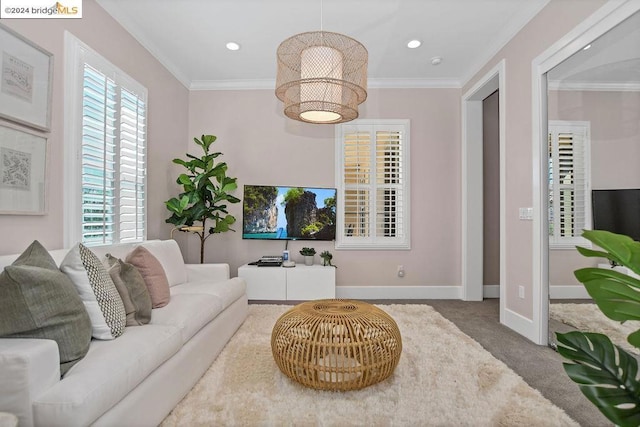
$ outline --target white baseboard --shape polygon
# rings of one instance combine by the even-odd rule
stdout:
[[[563,286],[557,285],[559,286],[550,286],[549,291],[549,299],[591,299],[585,287],[581,285],[567,285]]]
[[[500,286],[498,285],[484,285],[483,288],[483,298],[500,298]]]
[[[504,316],[505,318],[503,324],[507,325],[516,332],[537,344],[537,338],[535,335],[533,321],[509,309],[505,308],[504,311]]]
[[[363,286],[336,286],[336,297],[347,299],[462,299],[463,288],[460,286]],[[483,298],[500,298],[500,289],[499,285],[485,285],[483,288]]]
[[[462,286],[336,286],[336,297],[347,299],[444,299],[462,299]]]

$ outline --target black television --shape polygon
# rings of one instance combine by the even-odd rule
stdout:
[[[640,189],[609,189],[605,190],[592,190],[592,203],[593,225],[593,230],[603,230],[626,235],[637,241],[640,241]]]
[[[309,240],[326,241],[335,240],[336,226],[336,196],[337,192],[335,188],[297,187],[254,185],[244,185],[243,204],[243,220],[242,235],[243,239],[266,240]]]

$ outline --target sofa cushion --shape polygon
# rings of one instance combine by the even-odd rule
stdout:
[[[0,337],[50,339],[56,341],[60,357],[60,369],[62,374],[84,357],[88,350],[91,338],[91,324],[88,314],[70,279],[58,269],[54,261],[38,241],[34,241],[17,259],[0,274]]]
[[[238,277],[216,282],[212,282],[209,280],[202,280],[190,282],[175,286],[171,288],[172,297],[179,294],[206,294],[215,296],[219,298],[222,304],[223,309],[229,306],[239,298],[243,296],[246,292],[246,286],[244,280]]]
[[[55,425],[66,426],[86,426],[91,424],[100,416],[116,404],[162,364],[179,351],[182,346],[182,341],[179,329],[171,326],[157,325],[147,325],[140,327],[126,328],[124,334],[116,340],[108,341],[94,340],[86,357],[72,368],[62,380],[35,398],[33,406],[35,425],[53,425],[52,420],[56,421]]]
[[[172,295],[171,303],[164,307],[152,310],[152,318],[150,324],[157,325],[169,325],[177,327],[180,329],[184,344],[190,339],[203,327],[217,316],[222,310],[222,302],[220,298],[211,295],[201,294],[181,294],[179,295]]]
[[[187,281],[187,274],[186,267],[180,248],[175,240],[169,239],[171,240],[157,240],[145,241],[140,245],[147,249],[158,259],[164,270],[168,280],[169,286],[173,286]]]
[[[150,294],[153,308],[158,308],[166,306],[169,302],[170,298],[169,283],[163,267],[159,261],[149,250],[142,246],[137,246],[132,252],[127,255],[125,261],[135,266],[143,277],[146,286]]]
[[[105,261],[107,269],[122,299],[125,308],[126,316],[126,326],[137,326],[149,323],[151,316],[152,304],[151,299],[143,278],[136,267],[119,259],[107,254]]]
[[[61,264],[60,269],[63,273],[67,274],[75,286],[86,308],[91,320],[93,338],[109,340],[119,337],[124,331],[126,323],[126,312],[121,298],[111,278],[103,265],[94,253],[81,243],[76,245],[68,252]]]

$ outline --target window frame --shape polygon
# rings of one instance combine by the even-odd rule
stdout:
[[[574,132],[578,129],[583,136],[583,145],[581,151],[583,157],[584,167],[584,221],[584,225],[583,229],[592,229],[591,182],[590,151],[591,145],[590,121],[562,120],[550,120],[548,123],[548,138],[551,138],[552,133],[569,132]],[[590,248],[592,246],[590,241],[578,235],[565,237],[555,235],[555,225],[553,234],[549,231],[549,248],[553,250],[574,249],[576,245]],[[548,190],[549,206],[551,206],[551,191],[554,194],[559,194],[560,186],[559,180],[555,179],[552,185],[549,181],[548,184]],[[551,172],[549,166],[547,169],[547,180],[551,181]],[[559,149],[555,146],[551,149],[555,152]],[[549,225],[551,225],[551,220],[549,217]],[[557,144],[555,140],[551,142]],[[553,163],[551,167],[555,167]]]
[[[64,247],[69,247],[83,240],[82,229],[82,197],[83,191],[82,186],[83,102],[84,65],[88,64],[113,80],[121,87],[143,99],[146,107],[144,129],[145,138],[144,145],[145,154],[144,163],[145,172],[142,185],[144,189],[144,200],[142,204],[143,214],[141,237],[126,241],[133,242],[146,240],[148,227],[148,188],[147,184],[148,142],[147,122],[148,118],[148,92],[146,88],[70,33],[66,30],[64,35],[65,51],[65,90],[66,94],[64,102],[65,119],[64,126],[64,183],[63,206],[64,226],[63,239]],[[119,212],[116,212],[114,238],[112,243],[88,244],[93,246],[120,243],[121,239],[119,232]],[[120,135],[119,130],[115,140],[119,148]],[[120,197],[116,194],[116,200]]]
[[[410,119],[360,119],[335,126],[335,180],[338,193],[337,200],[336,240],[335,245],[336,250],[411,250],[410,216]],[[401,213],[394,224],[398,224],[401,235],[392,237],[377,235],[376,218],[379,212],[375,209],[377,194],[380,189],[388,186],[378,184],[375,179],[376,167],[376,149],[370,150],[371,166],[370,188],[369,192],[372,200],[368,202],[371,207],[370,223],[368,228],[370,232],[368,236],[347,236],[345,232],[345,192],[348,187],[345,183],[345,135],[356,128],[366,129],[373,137],[372,144],[376,142],[375,136],[377,131],[401,131],[401,142],[400,167],[402,171],[401,183],[397,184],[402,193]]]

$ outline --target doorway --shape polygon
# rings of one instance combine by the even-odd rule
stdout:
[[[500,298],[500,322],[505,324],[505,279],[506,275],[505,226],[505,196],[506,192],[505,175],[505,106],[504,87],[505,61],[499,63],[462,96],[462,244],[462,272],[463,301],[480,301],[485,297],[484,282],[484,221],[482,213],[484,209],[483,182],[484,173],[483,160],[483,101],[497,90],[498,101],[499,141],[498,147],[499,181],[499,295],[486,295]]]

